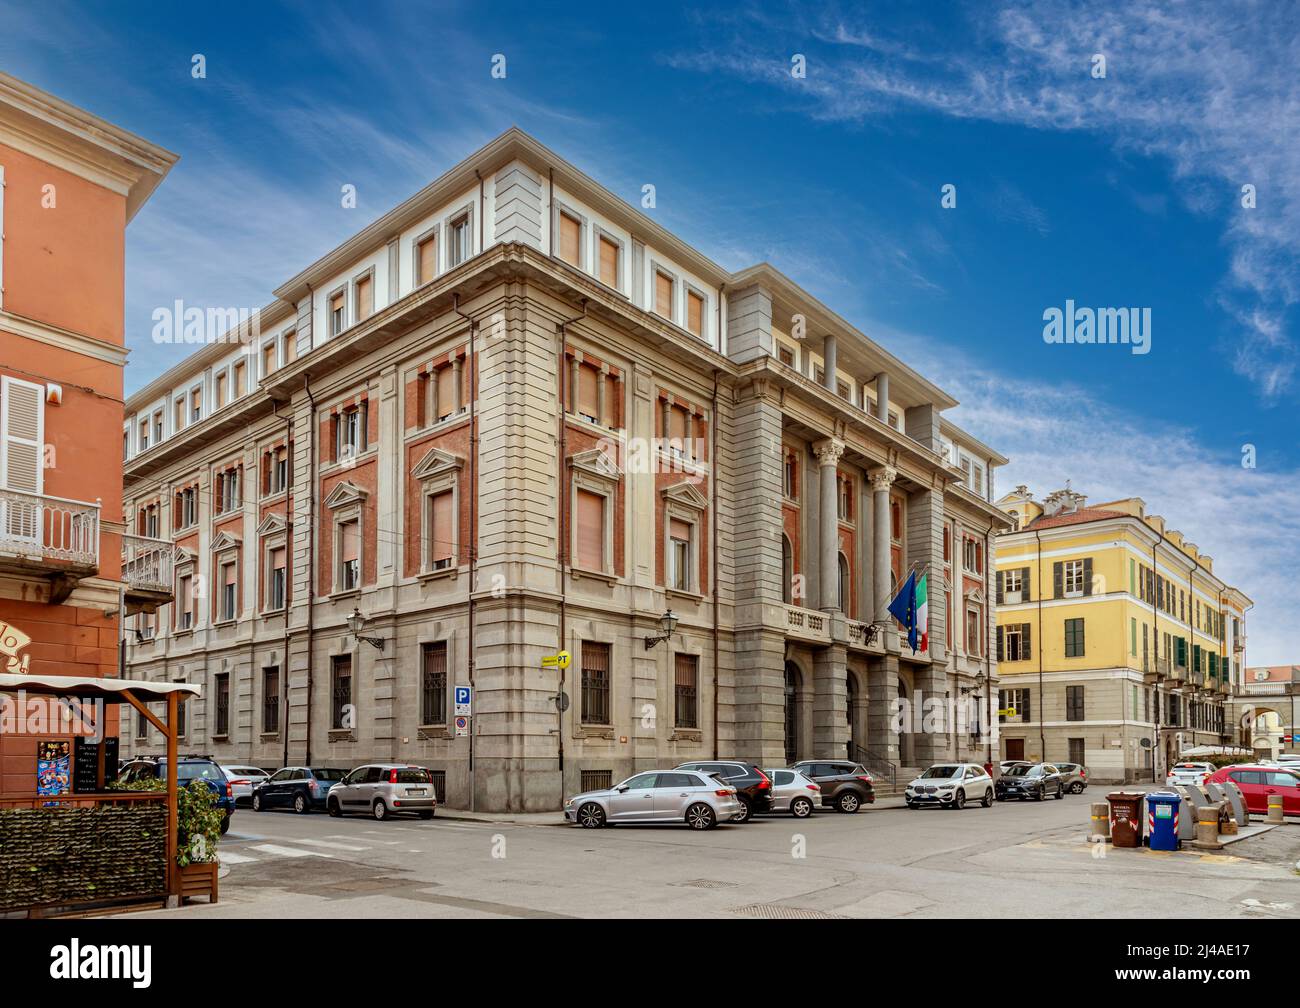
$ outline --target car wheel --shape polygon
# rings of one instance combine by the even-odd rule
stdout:
[[[260,795],[255,794],[251,800],[251,809],[255,812],[259,812],[263,811],[263,808]]]
[[[222,820],[220,827],[220,834],[225,835],[229,830],[231,822],[231,815],[226,815]]]
[[[707,803],[697,802],[688,807],[686,814],[686,821],[692,829],[701,830],[712,829],[716,824],[716,817],[712,809]],[[745,817],[748,818],[748,812]]]
[[[914,810],[918,808],[917,804],[910,800],[906,800],[906,807],[909,809]]]
[[[1040,801],[1044,800],[1045,796],[1045,789],[1039,788],[1036,792],[1034,796],[1034,801]]]
[[[388,807],[383,799],[376,799],[372,808],[372,814],[376,820],[383,821],[387,819],[389,814]]]
[[[1056,790],[1055,797],[1058,800],[1062,799],[1064,795],[1064,788],[1059,782]]]
[[[837,807],[840,812],[848,814],[854,814],[860,809],[860,800],[857,794],[851,791],[845,791],[837,800]]]
[[[813,808],[812,803],[807,798],[797,797],[791,802],[790,811],[793,816],[797,818],[805,818],[811,815]]]
[[[1081,782],[1075,782],[1070,789],[1073,794],[1081,794],[1085,788]]]
[[[336,818],[341,816],[341,808],[337,800],[329,800],[327,803],[327,810],[329,815]]]
[[[750,805],[747,801],[741,800],[740,803],[742,807],[741,811],[732,816],[730,821],[738,823],[745,823],[752,817],[753,811]],[[711,809],[709,814],[713,815]]]
[[[423,820],[432,820],[434,817],[434,811],[423,811],[419,813],[419,818]]]
[[[600,828],[606,825],[606,816],[604,811],[597,803],[587,803],[579,808],[577,815],[577,821],[583,828]]]
[[[304,794],[300,793],[295,797],[293,805],[294,811],[299,814],[307,814],[312,810],[309,802]]]
[[[994,798],[993,789],[987,789],[981,801],[981,803],[984,808],[988,808],[992,806]]]
[[[959,810],[964,808],[966,803],[966,796],[964,790],[958,790],[954,798],[952,805],[953,808]]]

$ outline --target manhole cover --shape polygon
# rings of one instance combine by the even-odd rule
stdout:
[[[766,919],[852,919],[838,914],[813,909],[775,904],[758,903],[732,908],[730,912],[745,916]]]

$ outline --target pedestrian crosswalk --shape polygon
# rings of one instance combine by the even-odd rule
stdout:
[[[279,859],[296,859],[314,857],[329,859],[349,859],[371,851],[401,847],[408,853],[422,853],[408,846],[416,840],[412,834],[419,834],[426,838],[436,838],[436,833],[443,830],[477,833],[497,833],[503,826],[498,823],[442,820],[434,827],[386,825],[376,829],[365,829],[349,834],[330,834],[319,837],[274,837],[232,834],[226,837],[218,851],[218,861],[225,866],[237,866]],[[393,833],[404,834],[398,839],[391,839]]]

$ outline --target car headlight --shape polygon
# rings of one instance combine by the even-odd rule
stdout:
[[[565,809],[572,808],[574,804],[574,798],[570,798],[565,801]]]

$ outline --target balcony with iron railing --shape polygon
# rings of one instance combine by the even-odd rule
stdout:
[[[61,602],[68,596],[78,580],[96,574],[99,568],[100,502],[86,502],[10,489],[0,489],[0,572],[48,577],[51,582],[51,602]]]
[[[173,565],[175,546],[169,541],[125,533],[122,537],[122,576],[125,586],[127,616],[144,611],[153,612],[173,599]]]

